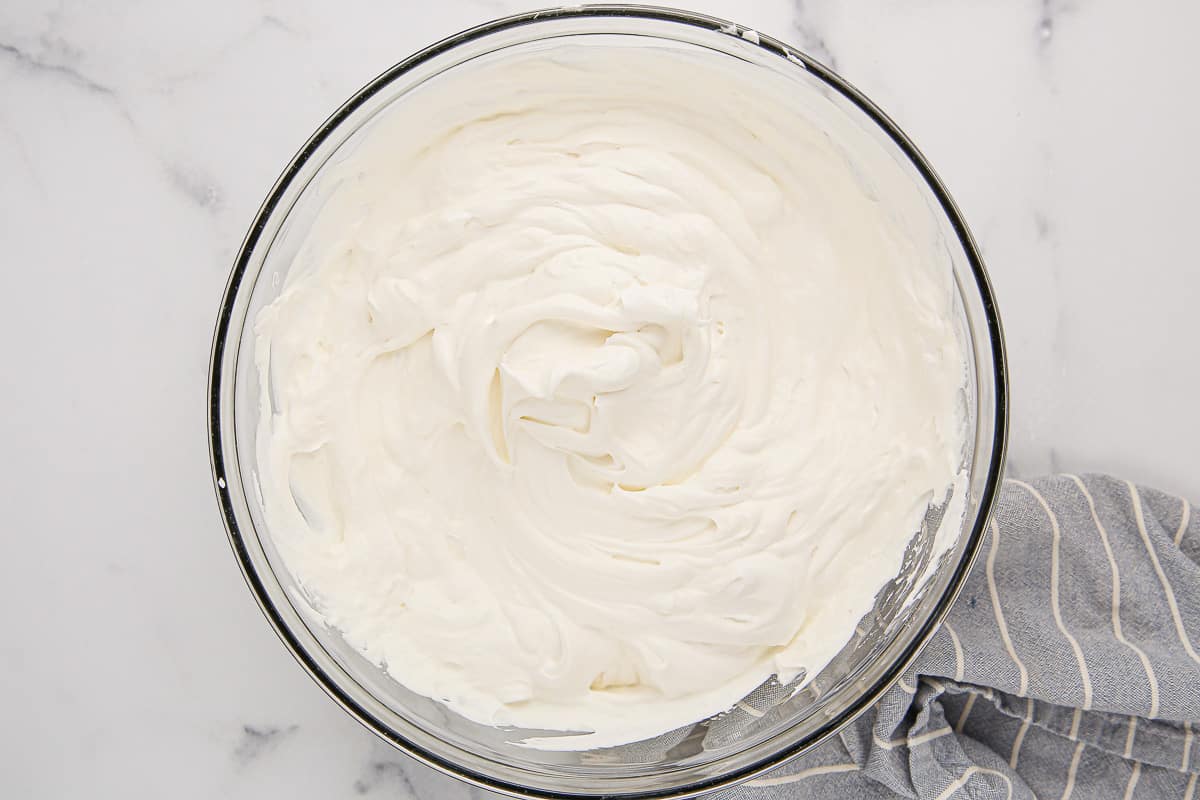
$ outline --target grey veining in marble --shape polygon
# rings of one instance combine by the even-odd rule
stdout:
[[[532,6],[515,0],[463,0],[436,4],[362,0],[336,5],[275,0],[189,4],[17,0],[0,5],[0,226],[5,266],[3,463],[8,551],[0,564],[0,591],[9,612],[0,654],[0,677],[8,689],[0,747],[0,783],[9,797],[374,797],[460,800],[485,796],[403,757],[353,723],[304,676],[271,633],[238,575],[212,498],[204,431],[204,388],[211,327],[233,255],[255,209],[291,155],[332,109],[368,79],[419,47],[485,19]],[[1200,209],[1200,114],[1195,105],[1193,42],[1200,6],[1181,2],[1134,5],[1116,0],[1019,0],[1015,2],[776,0],[697,0],[692,6],[788,40],[841,72],[893,116],[930,158],[964,210],[988,261],[1007,328],[1013,378],[1012,473],[1106,470],[1200,500],[1200,347],[1197,334],[1200,282],[1193,232]]]
[[[280,743],[298,730],[299,725],[292,725],[282,728],[275,726],[257,726],[246,724],[242,726],[242,734],[233,752],[234,761],[240,766],[245,766],[278,747]]]

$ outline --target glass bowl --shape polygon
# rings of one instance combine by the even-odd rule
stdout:
[[[775,766],[829,737],[871,704],[901,675],[947,613],[975,556],[997,494],[1007,436],[1007,380],[1002,333],[990,285],[976,247],[955,205],[927,162],[894,123],[859,92],[821,64],[779,41],[724,21],[680,11],[634,6],[587,6],[526,13],[488,23],[446,39],[401,62],[360,90],[328,119],[296,155],[261,206],[236,259],[220,309],[211,354],[208,418],[213,479],[233,550],[260,607],[295,658],[333,699],[371,731],[419,761],[476,785],[520,797],[688,798],[744,780]],[[405,689],[321,622],[280,560],[264,522],[257,484],[255,442],[260,396],[254,357],[253,319],[274,297],[323,199],[316,176],[378,116],[417,87],[480,57],[496,58],[555,40],[585,41],[592,43],[638,40],[734,60],[784,76],[824,104],[821,112],[851,121],[865,146],[906,174],[936,223],[956,285],[960,331],[970,370],[964,399],[969,423],[963,485],[928,509],[924,527],[910,543],[903,571],[879,593],[875,606],[837,657],[798,692],[769,681],[728,712],[645,742],[605,749],[553,753],[520,745],[526,733],[477,724]]]

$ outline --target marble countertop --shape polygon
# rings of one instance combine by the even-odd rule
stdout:
[[[230,264],[253,212],[292,153],[336,105],[382,69],[445,34],[529,6],[519,0],[318,3],[273,1],[190,4],[15,1],[0,5],[0,236],[5,262],[3,465],[7,551],[0,567],[0,593],[8,610],[0,666],[7,697],[0,743],[0,784],[11,797],[459,798],[484,796],[390,751],[343,714],[293,663],[258,612],[229,552],[211,489],[204,430],[206,369],[212,325]],[[695,0],[688,5],[777,35],[841,71],[897,120],[936,166],[972,224],[993,276],[1007,330],[1014,396],[1010,472],[1107,471],[1200,499],[1200,269],[1193,237],[1200,211],[1200,124],[1192,50],[1200,5],[1178,1],[1131,7],[1123,0],[984,3],[805,0]]]

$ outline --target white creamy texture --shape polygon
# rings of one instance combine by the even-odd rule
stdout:
[[[575,749],[644,739],[726,709],[770,676],[814,675],[843,647],[882,586],[895,575],[931,498],[941,499],[959,472],[964,446],[961,392],[966,373],[955,321],[951,272],[933,216],[912,180],[814,88],[732,61],[648,46],[559,45],[439,77],[378,118],[320,188],[329,195],[277,299],[257,317],[257,359],[265,387],[258,445],[265,514],[282,557],[325,620],[401,683],[478,722],[590,734],[537,741],[538,746]]]

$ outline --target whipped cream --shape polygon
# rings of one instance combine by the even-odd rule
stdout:
[[[765,680],[816,674],[845,645],[882,586],[900,571],[904,552],[932,499],[940,500],[961,470],[965,438],[961,396],[966,374],[948,255],[918,182],[816,86],[735,61],[658,46],[570,43],[494,58],[438,76],[377,117],[317,187],[327,197],[277,299],[258,315],[255,328],[263,407],[257,442],[263,504],[275,545],[321,617],[399,682],[477,722],[581,734],[535,740],[538,746],[573,749],[640,740],[725,710]]]

